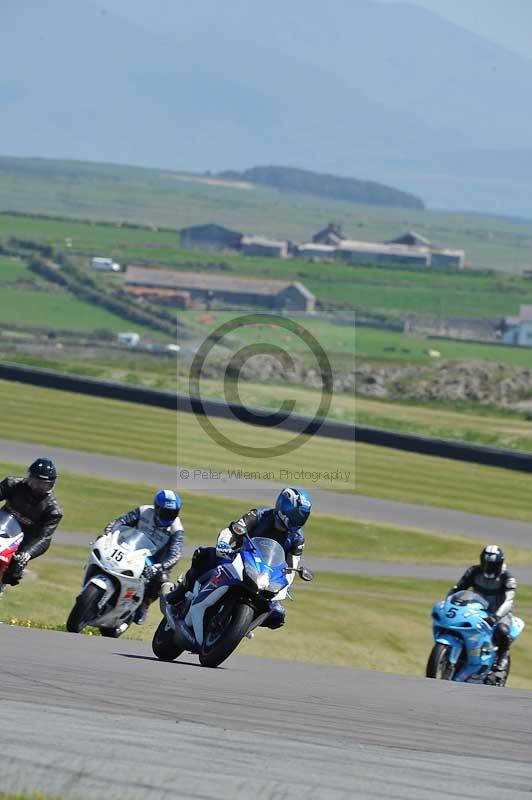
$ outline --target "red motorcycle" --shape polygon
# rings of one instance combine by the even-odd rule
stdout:
[[[6,588],[3,579],[13,557],[21,545],[24,535],[16,518],[10,514],[4,511],[0,511],[0,597]]]

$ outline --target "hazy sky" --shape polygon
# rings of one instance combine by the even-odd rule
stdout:
[[[532,0],[407,0],[413,4],[424,7],[495,42],[502,44],[528,58],[532,58]],[[405,0],[384,0],[388,2],[405,2]]]

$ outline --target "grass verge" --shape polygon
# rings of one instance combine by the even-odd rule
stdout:
[[[307,543],[306,553],[311,556],[377,560],[400,562],[449,564],[460,567],[477,559],[480,544],[474,539],[386,525],[377,525],[367,522],[313,513],[306,529]],[[57,494],[66,511],[60,529],[97,535],[110,520],[141,503],[149,503],[159,487],[77,475],[72,473],[62,473],[57,486]],[[182,493],[183,505],[182,519],[186,529],[186,543],[193,546],[213,543],[219,529],[243,513],[252,503],[237,499]],[[88,555],[85,546],[61,545],[53,542],[48,556],[57,559],[77,559],[81,565]],[[532,564],[532,549],[509,547],[504,549],[510,562],[517,564]],[[0,475],[25,473],[22,465],[0,462]],[[43,562],[36,560],[35,567]]]

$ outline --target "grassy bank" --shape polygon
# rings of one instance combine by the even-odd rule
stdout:
[[[0,402],[5,414],[1,436],[17,440],[22,436],[26,441],[168,464],[179,464],[222,471],[242,470],[260,473],[269,479],[286,483],[291,475],[298,475],[302,469],[314,473],[319,470],[322,476],[310,481],[312,485],[347,492],[354,491],[354,455],[352,443],[338,441],[322,437],[306,437],[301,447],[285,455],[264,458],[260,455],[242,456],[213,441],[204,431],[194,415],[174,412],[125,402],[99,399],[71,393],[0,381]],[[280,445],[294,437],[292,433],[268,429],[267,434],[256,426],[216,419],[216,426],[226,437],[244,447],[262,448]],[[330,479],[326,474],[342,472],[340,479]]]
[[[307,542],[306,554],[310,556],[377,560],[397,562],[452,564],[458,567],[477,559],[479,547],[478,541],[466,537],[454,536],[389,525],[383,525],[320,514],[317,503],[306,531]],[[66,510],[60,529],[89,534],[96,536],[111,519],[142,503],[150,503],[154,494],[160,487],[78,475],[62,471],[57,487],[57,495]],[[182,518],[186,532],[186,544],[192,545],[213,543],[218,531],[253,505],[254,501],[186,493],[178,486],[183,502]],[[86,547],[53,543],[49,554],[51,558],[64,558],[84,562],[88,552]],[[506,553],[513,564],[532,564],[532,550],[508,546]],[[0,461],[0,475],[24,474],[25,466]],[[45,562],[37,560],[36,566]]]
[[[300,448],[285,456],[273,459],[243,458],[212,442],[192,415],[178,414],[168,411],[115,401],[86,397],[69,393],[0,381],[0,402],[5,413],[2,437],[45,445],[58,446],[169,464],[176,463],[224,471],[231,469],[251,470],[280,483],[291,482],[286,473],[297,475],[301,469],[311,472],[345,470],[343,480],[315,479],[298,479],[311,491],[318,486],[325,488],[399,500],[515,519],[532,520],[532,508],[530,502],[530,476],[524,473],[403,452],[386,448],[337,441],[323,437],[314,437]],[[257,427],[220,420],[220,430],[252,446],[277,443],[282,434],[269,431],[267,440],[257,436]],[[249,496],[252,492],[243,481],[243,493]]]

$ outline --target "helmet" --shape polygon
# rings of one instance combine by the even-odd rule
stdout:
[[[296,527],[303,527],[308,519],[312,508],[312,504],[308,495],[302,489],[286,487],[279,495],[276,501],[275,508],[276,516],[285,528]]]
[[[154,507],[154,518],[156,525],[163,527],[169,527],[175,520],[178,516],[181,508],[181,500],[178,494],[171,490],[161,490],[155,495],[153,503]]]
[[[480,555],[480,561],[485,577],[490,578],[498,577],[501,573],[504,562],[504,554],[501,548],[496,545],[485,546]]]
[[[57,471],[55,465],[50,459],[44,458],[39,458],[28,467],[27,482],[33,494],[40,497],[44,497],[52,492],[57,478]]]

